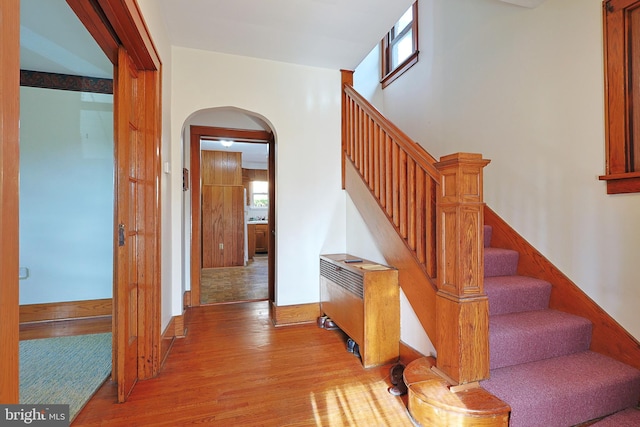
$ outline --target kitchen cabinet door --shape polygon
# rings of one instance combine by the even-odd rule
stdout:
[[[268,253],[268,224],[255,224],[255,253]]]

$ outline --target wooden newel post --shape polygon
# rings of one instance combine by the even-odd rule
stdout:
[[[353,124],[347,122],[348,118],[350,117],[347,97],[345,93],[345,85],[353,86],[353,77],[354,71],[350,70],[341,70],[341,87],[342,129],[341,157],[342,167],[342,189],[345,190],[345,172],[346,150],[348,139],[348,133],[351,125]]]
[[[437,204],[437,214],[439,223],[437,276],[438,288],[436,303],[436,328],[437,368],[460,385],[489,378],[488,300],[483,290],[484,262],[483,225],[483,169],[489,162],[479,154],[455,153],[441,158],[436,166],[442,175]]]

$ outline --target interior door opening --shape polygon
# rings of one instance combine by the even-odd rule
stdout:
[[[191,265],[191,305],[197,305],[274,299],[275,229],[274,206],[275,182],[273,146],[275,141],[271,132],[251,130],[198,126],[191,126],[190,158],[191,162],[191,210],[192,214]]]

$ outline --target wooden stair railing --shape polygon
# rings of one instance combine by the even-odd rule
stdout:
[[[423,327],[436,347],[438,369],[459,385],[489,378],[488,323],[488,301],[483,289],[483,168],[490,162],[478,154],[458,153],[442,157],[439,162],[386,118],[353,88],[353,71],[342,71],[342,149],[343,187],[347,190],[373,234],[386,261],[398,269],[400,284]]]

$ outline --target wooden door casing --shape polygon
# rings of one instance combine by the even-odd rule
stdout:
[[[2,43],[0,50],[0,95],[0,142],[0,204],[2,211],[0,217],[0,343],[0,402],[7,404],[17,404],[19,400],[19,285],[18,279],[19,259],[18,218],[19,206],[18,199],[19,187],[18,183],[19,169],[19,56],[20,24],[19,20],[20,4],[19,0],[3,0],[0,4],[0,39]]]
[[[69,5],[114,65],[118,66],[122,48],[126,49],[137,74],[138,83],[136,92],[119,91],[121,96],[114,96],[114,123],[122,116],[121,123],[126,117],[120,110],[134,109],[139,113],[137,133],[143,153],[137,157],[141,163],[137,166],[144,167],[145,173],[130,176],[143,177],[144,196],[133,208],[138,225],[135,238],[142,246],[135,256],[137,263],[136,320],[127,326],[130,334],[137,330],[137,360],[125,359],[119,343],[124,341],[125,334],[117,335],[117,329],[126,327],[117,323],[126,315],[122,311],[132,311],[132,307],[116,300],[125,298],[127,288],[115,279],[123,274],[114,271],[114,334],[113,377],[116,381],[121,370],[126,369],[131,377],[135,365],[138,379],[152,378],[159,372],[160,364],[161,319],[160,314],[160,255],[161,251],[160,234],[161,127],[161,62],[136,1],[108,0],[66,0]],[[115,130],[115,147],[129,143],[129,132]],[[118,182],[119,166],[116,162],[116,198],[121,195],[120,183],[129,182],[129,177]],[[118,225],[122,219],[116,216],[114,244],[118,243]],[[114,257],[114,269],[118,260],[117,253]],[[125,398],[124,393],[119,393],[119,400]],[[117,83],[114,91],[118,93]],[[113,251],[118,252],[117,245]]]
[[[202,261],[202,197],[201,193],[202,177],[201,140],[209,137],[241,140],[245,142],[267,143],[269,147],[269,194],[270,200],[275,200],[274,194],[275,182],[275,140],[272,132],[191,125],[190,130],[190,163],[189,180],[191,195],[191,250],[190,269],[191,291],[191,306],[200,306],[200,292]],[[270,250],[269,263],[269,299],[274,302],[275,294],[274,276],[275,272],[274,262],[275,256],[275,250]],[[269,209],[270,227],[274,227],[275,217],[275,208],[272,202]],[[269,239],[270,243],[274,248],[274,239]],[[272,231],[272,237],[276,231]]]
[[[160,75],[161,63],[139,9],[135,1],[107,0],[66,0],[69,5],[111,61],[117,65],[119,46],[124,46],[131,53],[140,75],[144,76],[145,94],[139,105],[144,105],[143,134],[146,142],[154,147],[153,156],[148,158],[148,168],[153,170],[153,200],[147,203],[145,232],[150,245],[143,267],[150,286],[138,295],[138,328],[145,331],[139,346],[138,372],[145,373],[141,378],[148,378],[156,375],[159,369],[160,319],[160,273],[159,269],[160,245],[160,198],[159,193],[160,169]],[[3,95],[0,100],[0,177],[0,200],[2,212],[0,216],[0,244],[2,283],[0,290],[0,377],[0,400],[4,403],[18,403],[19,390],[18,371],[18,186],[19,85],[19,43],[20,5],[18,0],[3,0],[0,4],[0,37],[3,41],[0,51],[0,63],[3,71],[0,75],[0,91]],[[122,99],[114,104],[115,115],[127,100]],[[125,307],[117,306],[114,300],[114,319]],[[118,363],[116,349],[114,345],[114,369]]]
[[[116,138],[119,142],[116,146],[116,198],[114,275],[115,279],[114,305],[120,308],[114,318],[113,338],[116,363],[113,368],[118,387],[118,402],[124,402],[138,379],[137,365],[138,353],[138,332],[137,328],[139,268],[136,257],[138,250],[144,250],[144,242],[139,238],[142,225],[139,219],[144,210],[144,148],[140,147],[141,141],[138,121],[140,114],[136,100],[138,96],[138,73],[125,49],[121,48],[116,69],[116,91],[114,95],[114,103],[124,98],[129,100],[118,111],[114,118]]]

